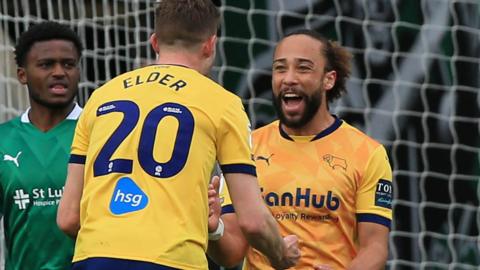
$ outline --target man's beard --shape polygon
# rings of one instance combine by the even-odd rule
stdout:
[[[302,92],[298,92],[295,94],[302,96],[302,102],[305,102],[305,106],[301,116],[299,119],[288,119],[284,112],[282,110],[282,92],[277,96],[273,95],[273,102],[277,115],[279,119],[282,124],[289,128],[296,129],[301,128],[310,122],[318,111],[321,104],[321,99],[322,89],[318,89],[311,95],[307,95]]]

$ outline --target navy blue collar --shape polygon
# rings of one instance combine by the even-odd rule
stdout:
[[[334,117],[334,121],[331,126],[323,130],[314,137],[311,141],[315,141],[316,140],[324,137],[332,133],[340,127],[343,121],[339,119],[336,115],[331,115]],[[279,131],[281,136],[286,139],[291,141],[295,141],[282,129],[281,124],[280,122],[279,125]]]

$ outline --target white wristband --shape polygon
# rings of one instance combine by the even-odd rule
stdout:
[[[215,232],[209,233],[208,236],[209,241],[216,241],[220,239],[223,235],[224,231],[224,224],[221,218],[219,218],[219,221],[218,226]]]

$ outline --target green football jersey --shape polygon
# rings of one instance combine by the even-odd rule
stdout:
[[[74,245],[74,241],[62,232],[56,224],[56,214],[58,205],[62,195],[67,173],[67,167],[71,144],[77,120],[82,109],[77,105],[67,118],[52,129],[47,132],[42,132],[29,122],[28,111],[19,117],[0,125],[0,211],[4,218],[5,248],[5,270],[38,269],[59,270],[70,269]]]

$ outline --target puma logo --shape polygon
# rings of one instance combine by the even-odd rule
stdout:
[[[327,154],[323,156],[323,160],[328,163],[328,165],[334,169],[337,167],[339,167],[345,170],[347,169],[347,165],[346,160],[338,157],[336,157],[330,154]]]
[[[19,151],[15,157],[13,157],[7,154],[4,154],[4,159],[2,160],[6,161],[10,161],[15,162],[13,163],[17,166],[15,167],[19,167],[19,164],[18,159],[21,154],[22,154],[21,150],[20,153]]]
[[[269,167],[270,165],[270,158],[275,154],[271,154],[271,155],[267,157],[261,156],[259,156],[255,157],[255,161],[260,160],[262,160],[266,162]]]

